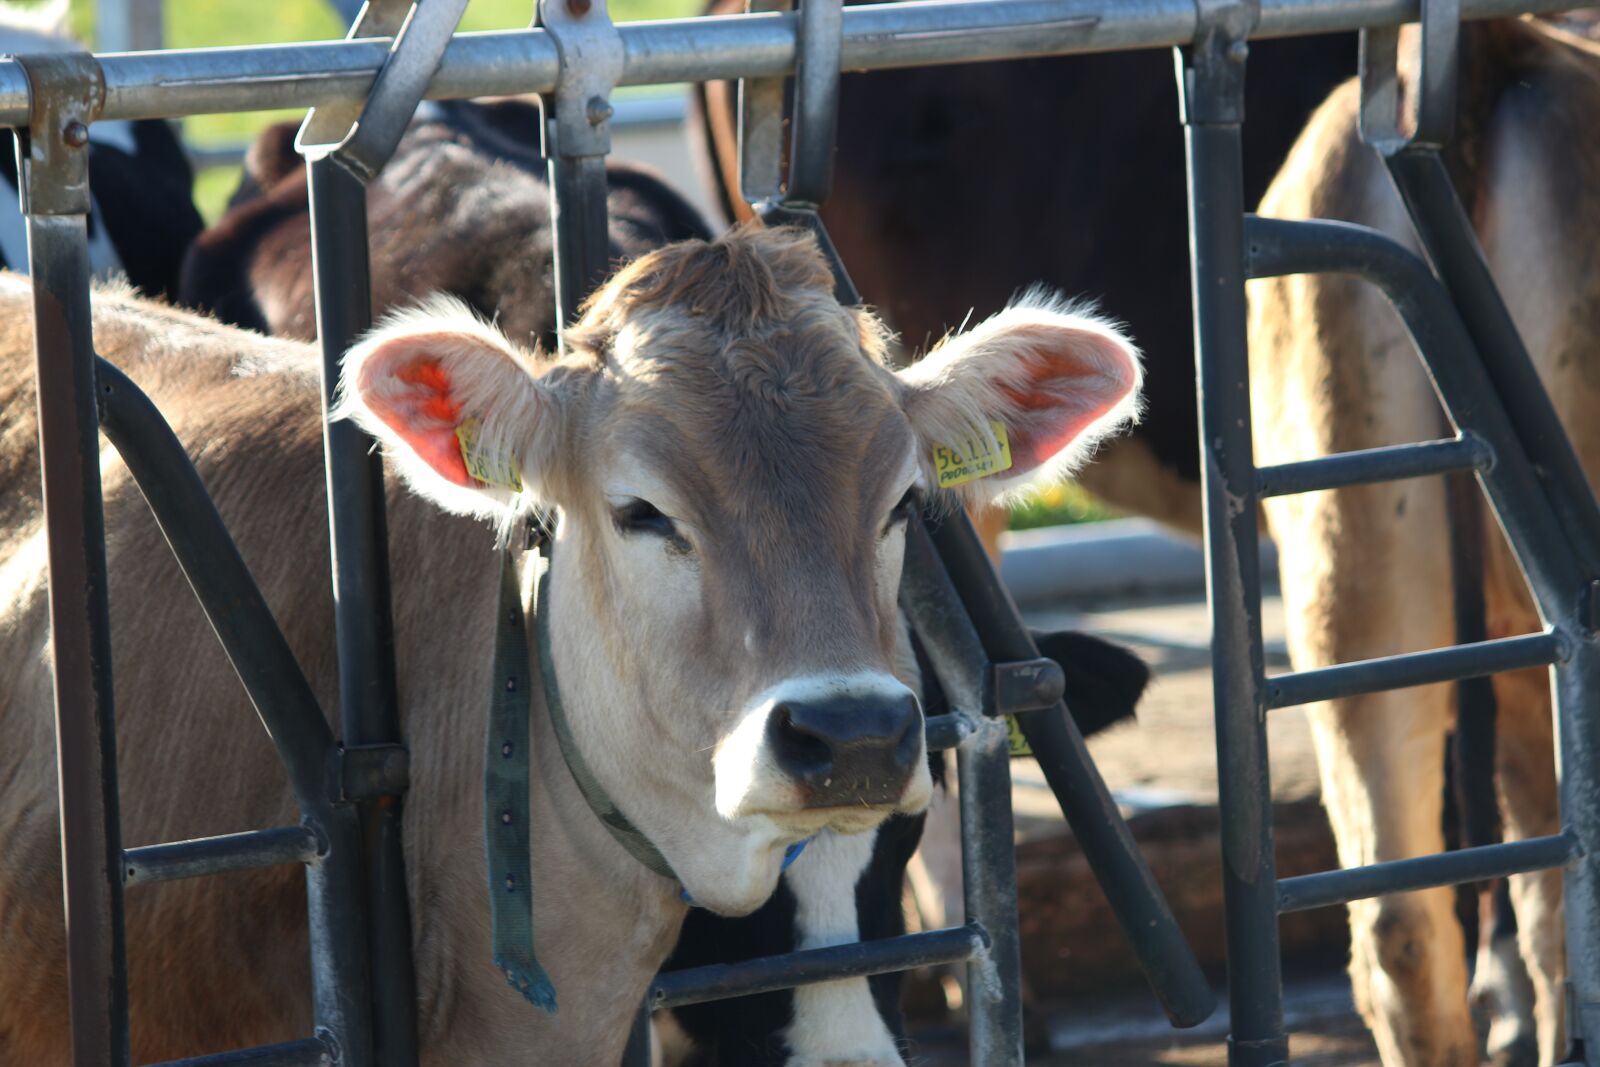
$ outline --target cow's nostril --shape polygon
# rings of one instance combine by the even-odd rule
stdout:
[[[921,713],[914,697],[909,693],[890,695],[824,697],[816,700],[787,700],[774,705],[767,723],[768,754],[780,771],[806,787],[806,807],[856,806],[895,803],[923,753]]]
[[[783,771],[807,782],[820,781],[826,778],[832,770],[833,751],[828,741],[811,726],[797,721],[793,710],[788,704],[781,704],[774,708],[769,721],[769,741],[776,761]]]

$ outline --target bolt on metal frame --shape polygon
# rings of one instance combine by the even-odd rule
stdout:
[[[1087,0],[1000,0],[887,4],[837,11],[837,0],[813,0],[812,9],[612,27],[601,3],[544,4],[542,28],[449,37],[451,0],[418,5],[408,21],[377,0],[356,30],[384,36],[301,46],[0,60],[0,124],[17,127],[35,287],[41,442],[49,539],[75,1062],[128,1062],[122,886],[293,861],[307,865],[316,1033],[305,1040],[185,1063],[408,1063],[404,985],[378,972],[376,937],[408,976],[409,937],[383,938],[406,914],[397,804],[407,777],[392,696],[380,482],[357,446],[328,442],[335,547],[355,575],[339,636],[346,748],[340,748],[179,443],[135,385],[92,355],[84,233],[86,125],[97,119],[180,115],[275,106],[329,107],[319,128],[308,121],[318,262],[318,318],[328,360],[370,321],[361,188],[390,154],[418,97],[545,93],[563,308],[604,274],[604,129],[613,85],[715,78],[778,79],[798,65],[812,95],[794,142],[804,160],[773,207],[814,216],[828,180],[817,159],[837,71],[1194,43],[1184,77],[1204,438],[1208,448],[1208,552],[1216,633],[1235,1064],[1284,1062],[1276,912],[1568,860],[1568,915],[1579,1039],[1597,1027],[1600,891],[1589,863],[1600,827],[1591,779],[1600,726],[1575,713],[1594,685],[1592,552],[1600,520],[1453,199],[1435,151],[1412,144],[1388,157],[1447,290],[1408,252],[1358,228],[1244,220],[1237,163],[1245,37],[1373,27],[1381,34],[1417,14],[1416,0],[1133,0],[1108,9]],[[1210,1012],[1209,992],[1050,683],[1008,707],[999,673],[1038,656],[963,516],[932,531],[911,527],[903,599],[957,711],[928,722],[930,748],[960,748],[969,925],[960,928],[661,976],[648,1009],[964,958],[990,994],[974,1010],[974,1055],[985,1064],[1020,1062],[1014,879],[1003,727],[993,717],[1014,710],[1126,926],[1151,925],[1135,947],[1176,1024],[1195,1023]],[[1552,838],[1276,883],[1272,876],[1263,717],[1265,709],[1315,696],[1557,659],[1566,830]],[[1253,503],[1260,494],[1474,466],[1534,581],[1548,634],[1264,680]],[[125,851],[118,840],[103,529],[93,415],[130,466],[289,770],[303,825]],[[1432,365],[1445,405],[1469,396],[1476,409],[1456,440],[1256,471],[1250,463],[1242,310],[1243,276],[1317,268],[1348,270],[1386,286],[1426,353],[1482,349],[1483,365]],[[1460,0],[1469,18],[1561,7],[1559,0]],[[1218,507],[1227,490],[1249,503],[1249,530]],[[362,849],[361,818],[381,820],[378,847]],[[766,83],[767,131],[750,135],[775,147],[771,80]]]

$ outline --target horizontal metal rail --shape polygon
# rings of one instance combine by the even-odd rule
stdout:
[[[1474,677],[1554,663],[1563,658],[1561,639],[1553,632],[1526,635],[1346,663],[1329,667],[1267,677],[1267,707],[1280,708],[1370,693]]]
[[[123,883],[129,886],[287,864],[312,862],[321,854],[322,846],[316,833],[306,825],[265,829],[129,849],[123,852]]]
[[[1387,894],[1464,883],[1563,866],[1577,854],[1576,839],[1563,834],[1463,849],[1451,852],[1281,879],[1278,884],[1280,914],[1332,905]]]
[[[852,71],[1189,44],[1197,32],[1194,0],[1006,0],[939,0],[849,7],[843,14],[842,68]],[[102,55],[107,90],[102,120],[166,117],[279,108],[297,109],[364,100],[391,46],[387,37],[363,40]],[[626,54],[621,85],[665,84],[713,79],[774,77],[794,71],[798,17],[782,12],[631,23],[619,26]],[[427,93],[431,99],[553,92],[559,71],[556,47],[546,30],[533,29],[456,35]],[[1352,30],[1367,26],[1391,26],[1418,19],[1419,0],[1263,0],[1256,38]],[[13,60],[0,61],[0,126],[26,126],[29,113],[26,80]],[[1564,9],[1572,0],[1460,0],[1462,18],[1477,19]]]
[[[718,964],[660,973],[646,998],[647,1007],[656,1010],[709,1001],[776,991],[829,980],[866,976],[967,960],[987,950],[990,938],[980,926],[968,925],[877,940],[804,950],[730,964]]]
[[[306,1039],[291,1042],[164,1062],[151,1067],[322,1067],[336,1062],[329,1047],[322,1041],[315,1039]]]
[[[1493,463],[1493,453],[1487,443],[1470,432],[1457,438],[1352,451],[1304,461],[1257,468],[1258,494],[1263,497],[1298,494],[1458,471],[1487,469]]]

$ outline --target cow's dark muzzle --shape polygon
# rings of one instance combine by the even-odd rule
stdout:
[[[767,723],[768,744],[778,767],[801,785],[807,808],[893,804],[899,801],[922,755],[922,716],[914,695],[782,702],[773,708]]]

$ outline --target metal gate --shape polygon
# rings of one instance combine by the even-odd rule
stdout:
[[[1462,3],[1421,0],[1422,62],[1411,134],[1402,136],[1397,125],[1396,28],[1363,29],[1361,55],[1362,136],[1380,153],[1437,275],[1412,252],[1375,230],[1333,222],[1288,222],[1244,215],[1239,166],[1246,39],[1268,15],[1251,1],[1203,4],[1200,31],[1179,69],[1186,132],[1207,546],[1232,1016],[1229,1062],[1237,1067],[1287,1064],[1277,915],[1396,892],[1564,867],[1568,952],[1568,1031],[1581,1063],[1586,1043],[1600,1043],[1600,959],[1595,848],[1600,842],[1600,795],[1596,791],[1600,682],[1600,510],[1488,270],[1439,152],[1454,122],[1457,41]],[[1274,866],[1265,722],[1268,710],[1347,696],[1545,665],[1553,670],[1561,774],[1559,834],[1280,880]],[[1529,582],[1545,631],[1538,633],[1267,677],[1263,666],[1257,504],[1266,497],[1458,471],[1474,471]],[[1253,464],[1244,279],[1319,272],[1353,275],[1378,287],[1400,313],[1457,434],[1451,439],[1349,453],[1259,469]]]
[[[88,314],[86,125],[96,120],[314,106],[300,137],[310,168],[319,334],[330,389],[341,353],[370,322],[363,186],[387,160],[419,99],[541,93],[557,230],[557,302],[567,313],[604,273],[606,119],[615,85],[744,78],[747,188],[785,220],[811,225],[823,196],[838,71],[1193,43],[1185,73],[1215,643],[1236,1064],[1285,1061],[1275,915],[1360,896],[1566,862],[1578,1037],[1600,1026],[1593,945],[1600,895],[1587,864],[1599,828],[1589,778],[1597,724],[1574,712],[1593,683],[1591,559],[1600,517],[1498,304],[1436,157],[1415,145],[1390,160],[1446,283],[1384,239],[1342,226],[1244,221],[1237,167],[1244,38],[1373,26],[1387,35],[1416,5],[1350,0],[1155,0],[1103,5],[1076,0],[963,0],[840,9],[838,0],[807,0],[798,15],[772,3],[749,15],[614,27],[601,0],[544,1],[534,30],[451,38],[464,0],[371,1],[345,42],[113,56],[26,57],[0,63],[0,124],[18,128],[35,300],[75,1062],[122,1064],[129,1059],[121,896],[125,885],[297,861],[307,866],[316,1034],[284,1045],[184,1062],[407,1064],[417,1057],[400,819],[407,774],[394,690],[380,468],[349,423],[326,428],[344,744],[337,742],[180,445],[137,387],[93,354]],[[953,929],[660,976],[645,1010],[959,959],[973,969],[973,1060],[986,1065],[1022,1062],[1015,889],[1004,715],[1014,712],[1175,1025],[1193,1025],[1211,1013],[1211,994],[1061,702],[1061,680],[1039,655],[964,518],[931,529],[911,525],[902,601],[956,710],[927,724],[930,749],[958,749],[968,924]],[[1263,710],[1343,692],[1553,661],[1560,687],[1566,829],[1559,837],[1275,883],[1272,872]],[[1264,680],[1253,519],[1257,496],[1466,467],[1477,469],[1534,580],[1547,634]],[[303,825],[125,851],[119,841],[97,422],[130,466],[289,770]],[[1259,471],[1251,467],[1241,289],[1245,273],[1345,269],[1374,278],[1396,297],[1425,352],[1482,350],[1483,365],[1434,367],[1447,406],[1467,395],[1478,405],[1457,441]],[[797,117],[787,185],[777,171],[782,79],[797,67]],[[1561,4],[1460,0],[1471,18]]]

